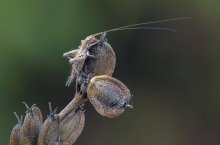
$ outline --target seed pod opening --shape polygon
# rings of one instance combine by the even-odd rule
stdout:
[[[14,113],[16,117],[18,122],[17,123],[13,128],[11,132],[10,141],[10,145],[20,145],[21,143],[21,139],[22,125],[22,115],[20,119],[19,117],[16,113],[15,111]]]
[[[69,114],[60,124],[60,129],[59,134],[60,141],[62,144],[63,145],[71,145],[75,142],[82,132],[82,131],[84,127],[85,121],[85,117],[84,112],[81,107],[78,110]]]
[[[91,79],[87,89],[87,96],[89,99],[89,100],[96,110],[97,112],[103,116],[109,117],[110,118],[114,118],[118,116],[123,113],[126,107],[130,107],[129,103],[131,95],[129,90],[123,83],[116,79],[107,75],[102,75],[100,76],[96,76]]]
[[[38,143],[37,142],[39,134],[42,124],[42,115],[40,110],[35,104],[30,107],[28,107],[28,105],[24,103],[27,109],[24,121],[22,128],[22,137],[21,144],[29,144],[33,145]]]
[[[111,76],[114,71],[116,60],[115,54],[113,49],[112,48],[109,43],[107,43],[106,39],[102,38],[98,40],[93,36],[89,36],[84,40],[83,40],[81,46],[80,44],[79,49],[64,53],[64,57],[68,58],[70,63],[72,66],[71,74],[66,84],[68,87],[76,78],[77,74],[79,74],[83,72],[86,73],[90,73],[94,75],[107,75]]]

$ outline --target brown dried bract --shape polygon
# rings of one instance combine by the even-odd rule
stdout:
[[[16,113],[15,111],[14,113],[17,119],[17,123],[13,128],[11,132],[10,141],[10,145],[20,145],[21,143],[21,137],[22,123],[22,115],[20,119]]]
[[[75,142],[82,132],[83,128],[84,128],[85,120],[85,115],[83,109],[84,108],[79,108],[78,110],[71,113],[60,123],[60,129],[59,134],[60,141],[62,145],[71,145]]]
[[[30,107],[28,107],[28,105],[24,103],[25,104],[27,109],[25,117],[22,128],[21,144],[24,145],[36,145],[37,143],[38,138],[40,130],[42,125],[42,121],[43,121],[42,115],[40,110],[35,104]]]
[[[100,76],[96,76],[92,78],[88,86],[87,91],[87,96],[94,107],[98,113],[102,115],[110,118],[114,118],[118,116],[124,112],[125,107],[131,107],[133,106],[129,105],[129,102],[131,95],[129,90],[123,83],[116,79],[107,75],[102,75]]]
[[[53,112],[51,106],[51,105],[49,102],[50,113],[48,117],[43,124],[38,138],[38,144],[36,145],[58,145],[60,144],[59,139],[59,135],[60,121],[59,116],[55,114],[56,112],[56,108]]]

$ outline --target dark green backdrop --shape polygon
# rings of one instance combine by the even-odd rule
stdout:
[[[91,1],[79,0],[0,0],[0,145],[5,145],[9,144],[10,131],[16,122],[13,112],[15,111],[19,114],[24,114],[25,108],[21,102],[25,101],[29,104],[36,103],[42,110],[45,117],[48,113],[48,102],[50,101],[61,110],[72,98],[74,91],[73,87],[68,88],[64,86],[69,74],[70,67],[67,60],[62,57],[63,53],[78,46],[81,40],[90,34],[119,26],[135,23],[187,16],[193,17],[189,20],[152,25],[160,27],[169,27],[177,29],[176,33],[166,31],[144,30],[117,32],[108,34],[108,39],[117,54],[117,64],[114,76],[125,83],[130,89],[133,95],[134,109],[126,111],[123,115],[116,119],[109,119],[99,116],[89,104],[86,108],[86,127],[76,144],[81,145],[205,145],[220,145],[220,139],[220,56],[220,28],[220,8],[220,2],[212,0],[187,0],[183,1],[169,0],[119,0],[111,1],[95,0]]]

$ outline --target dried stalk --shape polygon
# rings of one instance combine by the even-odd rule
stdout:
[[[83,97],[85,96],[79,93],[76,93],[75,96],[69,104],[61,111],[58,115],[60,119],[60,121],[63,121],[70,113],[75,111],[79,108],[81,104],[85,102],[86,100],[88,100]]]

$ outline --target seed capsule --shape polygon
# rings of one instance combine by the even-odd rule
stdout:
[[[52,109],[51,105],[49,102],[50,114],[43,124],[41,128],[40,135],[39,133],[38,144],[36,145],[58,145],[60,144],[59,139],[59,133],[60,121],[58,115],[54,114],[56,113],[56,108],[53,112]]]
[[[85,117],[84,112],[81,108],[74,112],[70,113],[61,123],[60,125],[60,129],[59,134],[60,134],[59,139],[60,137],[60,143],[61,141],[62,145],[72,145],[77,139],[80,135],[84,127],[85,121]]]
[[[37,144],[37,142],[39,134],[42,124],[42,115],[40,110],[35,104],[30,107],[28,107],[28,105],[24,103],[27,109],[24,121],[22,128],[22,135],[21,144],[24,145],[33,145]]]
[[[85,61],[85,65],[84,70],[85,72],[93,74],[94,76],[99,75],[107,75],[111,76],[113,74],[115,66],[116,60],[115,54],[114,51],[109,43],[107,43],[107,42],[104,37],[105,37],[105,34],[103,34],[100,39],[96,43],[98,44],[90,44],[93,45],[89,50],[89,53],[97,59],[88,59]]]
[[[87,89],[87,95],[90,101],[98,113],[102,115],[110,118],[114,118],[118,116],[123,113],[126,107],[132,107],[129,103],[130,97],[131,97],[129,89],[121,82],[118,80],[114,78],[107,75],[103,75],[99,76],[96,76],[91,79]]]
[[[22,115],[20,119],[16,113],[15,111],[14,113],[18,121],[16,125],[13,127],[10,138],[10,145],[20,145],[21,143],[21,135],[22,121]]]
[[[72,65],[72,69],[71,74],[66,84],[68,87],[76,77],[77,75],[83,72],[86,73],[90,73],[94,75],[107,75],[111,76],[113,72],[115,67],[116,59],[114,51],[110,45],[106,40],[105,38],[105,34],[103,34],[100,39],[101,40],[97,40],[93,35],[87,37],[86,39],[82,41],[81,46],[80,44],[79,49],[64,53],[64,57],[68,58],[71,65]]]

